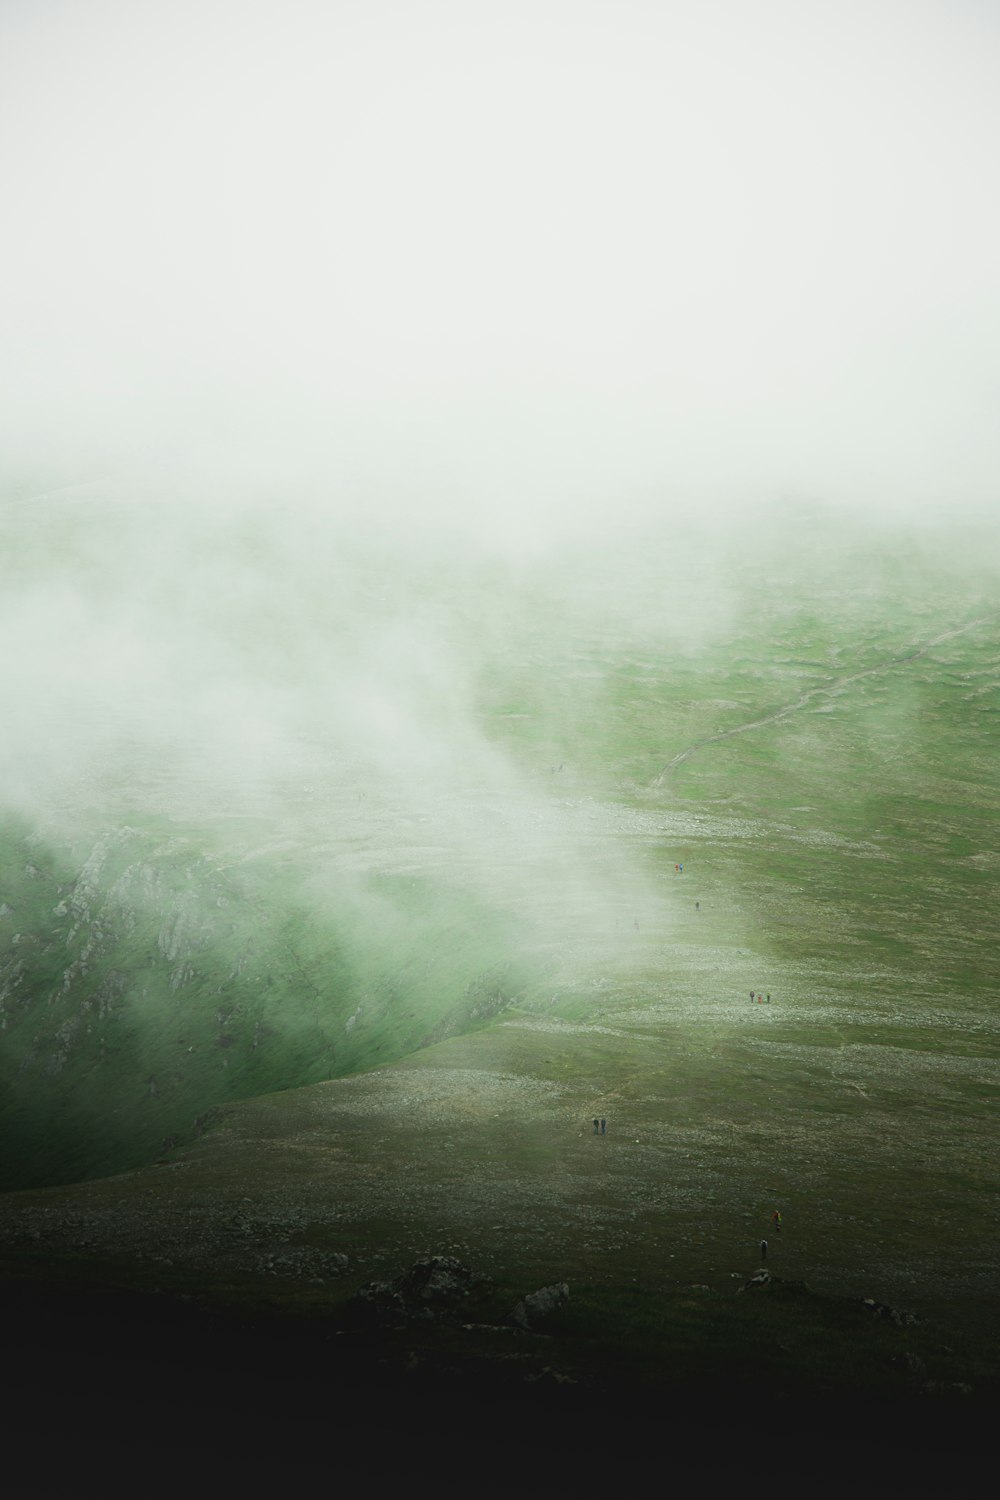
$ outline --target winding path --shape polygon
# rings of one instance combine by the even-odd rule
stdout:
[[[659,786],[671,770],[705,747],[733,736],[754,730],[781,719],[797,711],[814,698],[831,694],[847,685],[867,676],[878,674],[920,658],[935,647],[945,641],[968,632],[985,623],[1000,618],[1000,611],[994,611],[938,635],[919,648],[903,655],[889,658],[874,666],[841,676],[824,686],[811,689],[792,702],[763,717],[701,739],[674,756],[661,770],[650,784]]]

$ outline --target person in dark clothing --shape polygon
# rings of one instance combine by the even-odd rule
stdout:
[[[766,1239],[762,1239],[760,1243],[760,1254],[762,1260],[766,1260],[768,1243]]]
[[[605,1118],[600,1119],[600,1133],[604,1136],[606,1133],[606,1125],[607,1123]]]
[[[598,1119],[594,1117],[593,1121],[594,1133],[597,1134],[599,1133],[600,1123]]]

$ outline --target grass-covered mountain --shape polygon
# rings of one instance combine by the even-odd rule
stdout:
[[[995,1112],[1000,1073],[994,921],[1000,891],[999,612],[989,537],[839,531],[820,517],[728,535],[629,535],[518,560],[446,546],[345,552],[322,527],[275,553],[230,536],[209,603],[153,568],[150,592],[174,599],[173,628],[202,649],[158,680],[165,702],[104,682],[101,717],[56,754],[22,713],[22,755],[8,754],[9,807],[3,846],[5,1176],[2,1231],[9,1275],[84,1280],[332,1321],[351,1339],[353,1300],[373,1278],[391,1283],[428,1255],[450,1255],[482,1279],[467,1316],[391,1323],[352,1345],[396,1372],[506,1380],[524,1354],[526,1375],[600,1390],[610,1361],[638,1387],[676,1392],[690,1379],[735,1390],[765,1369],[774,1388],[960,1399],[995,1389]],[[18,575],[8,599],[101,575],[92,514],[81,512]],[[572,1300],[531,1350],[506,1320],[515,1301],[539,1285],[565,1282]],[[177,649],[133,600],[131,670]],[[83,617],[95,641],[121,638],[122,614],[94,591]],[[778,1285],[762,1299],[737,1291],[758,1270],[762,1235]],[[225,662],[230,729],[203,688]],[[343,581],[347,602],[330,603],[327,574]],[[774,1207],[786,1215],[780,1240],[768,1231]]]

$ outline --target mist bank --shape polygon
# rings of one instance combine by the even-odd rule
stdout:
[[[0,935],[0,1032],[3,1061],[3,1136],[0,1181],[4,1189],[74,1180],[126,1170],[188,1143],[209,1123],[217,1104],[371,1068],[489,1019],[519,1000],[537,999],[538,971],[523,954],[524,934],[516,920],[471,898],[455,884],[385,875],[326,887],[323,903],[310,888],[309,861],[286,850],[233,867],[203,830],[117,825],[88,847],[63,839],[56,847],[7,820],[0,835]]]
[[[596,852],[588,820],[586,774],[556,796],[553,724],[545,708],[532,745],[504,733],[526,721],[519,695],[599,590],[592,579],[565,609],[541,608],[534,564],[428,537],[420,547],[302,506],[292,513],[222,500],[213,505],[88,490],[4,511],[3,627],[21,648],[4,659],[0,919],[6,1187],[121,1171],[184,1140],[219,1102],[371,1067],[490,1018],[512,1003],[546,1004],[571,968],[616,945],[611,912],[633,917],[653,902],[646,873],[627,855]]]

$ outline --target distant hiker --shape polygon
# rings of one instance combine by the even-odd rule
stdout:
[[[593,1121],[594,1133],[597,1134],[599,1133],[600,1123],[598,1119],[594,1117]]]
[[[682,863],[678,866],[679,872],[683,873],[683,865]]]
[[[700,902],[698,901],[697,900],[695,904],[696,910],[700,910]]]
[[[762,1260],[766,1260],[767,1254],[768,1243],[766,1239],[762,1239],[760,1243],[760,1255]]]
[[[639,931],[639,926],[638,921],[636,918],[634,921],[634,927],[637,932]]]
[[[775,1210],[772,1214],[771,1219],[774,1230],[776,1233],[780,1233],[781,1227],[782,1217],[779,1211]]]
[[[680,865],[676,863],[675,864],[675,874],[679,874],[680,872]]]
[[[606,1135],[606,1127],[607,1123],[605,1118],[601,1118],[600,1123],[600,1131],[601,1135]]]
[[[751,989],[750,996],[751,1002],[753,1002],[755,998],[755,992]]]
[[[771,998],[769,992],[766,995],[766,1003],[770,1003]]]

